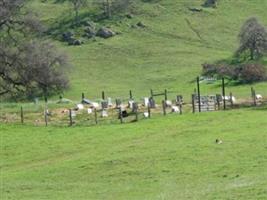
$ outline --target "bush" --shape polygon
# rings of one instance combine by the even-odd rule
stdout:
[[[242,66],[240,71],[239,73],[239,77],[240,81],[247,83],[255,82],[260,81],[262,81],[266,79],[266,71],[263,65],[259,64],[246,64]]]
[[[202,74],[204,76],[213,77],[215,76],[219,78],[224,77],[226,77],[232,80],[237,80],[244,83],[249,83],[253,82],[262,81],[266,79],[266,71],[263,65],[254,63],[244,64],[235,65],[231,65],[224,63],[222,64],[204,64],[202,65],[203,69]]]

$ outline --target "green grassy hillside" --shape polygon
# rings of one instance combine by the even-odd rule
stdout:
[[[81,46],[68,46],[62,43],[57,43],[69,56],[74,67],[71,73],[71,89],[64,94],[70,98],[79,99],[82,92],[93,98],[100,96],[100,91],[105,90],[111,96],[127,96],[129,88],[133,90],[138,97],[148,95],[150,88],[157,89],[166,89],[189,96],[192,92],[195,86],[192,82],[201,71],[201,64],[205,62],[213,62],[217,60],[229,58],[238,47],[237,36],[241,26],[248,17],[256,16],[263,24],[267,24],[267,15],[265,11],[267,7],[267,1],[257,0],[243,0],[219,1],[217,9],[209,8],[199,12],[191,12],[188,7],[200,7],[203,2],[202,0],[164,0],[153,3],[147,3],[136,1],[136,11],[133,19],[123,19],[99,22],[100,25],[107,24],[116,31],[123,33],[111,39],[97,39],[97,41],[90,41]],[[38,0],[32,2],[29,6],[39,14],[48,27],[55,27],[63,20],[67,21],[72,18],[70,4],[56,4],[51,1],[44,3]],[[249,95],[249,85],[229,88],[237,96],[244,97]],[[203,85],[205,94],[219,92],[219,88],[215,85]],[[260,83],[255,85],[259,93],[267,94],[266,83]],[[144,29],[134,29],[129,26],[140,21],[144,22],[148,27]],[[93,8],[83,9],[81,16],[88,16],[88,12],[94,13]]]
[[[267,199],[267,163],[266,142],[267,138],[266,125],[266,109],[253,110],[245,109],[240,111],[219,112],[190,115],[161,117],[135,124],[111,125],[88,128],[49,128],[22,126],[1,125],[1,187],[0,198],[25,200],[48,199],[66,200],[75,199],[154,199],[197,199],[213,199]],[[222,139],[223,143],[219,144],[214,143],[216,138]]]

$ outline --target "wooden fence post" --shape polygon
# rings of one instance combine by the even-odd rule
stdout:
[[[85,95],[86,94],[82,93],[82,102],[85,98]]]
[[[222,95],[216,94],[216,100],[218,108],[219,111],[220,109],[220,96]]]
[[[165,117],[166,114],[166,103],[164,99],[162,102],[163,113]]]
[[[132,90],[129,91],[130,100],[132,100],[133,99]]]
[[[123,122],[122,109],[120,106],[119,111],[119,116],[120,122],[122,125]]]
[[[153,94],[154,96],[153,92],[153,91],[154,90],[150,89],[151,98],[153,98]]]
[[[257,105],[256,98],[256,93],[253,87],[251,87],[251,93],[253,104],[255,107]]]
[[[48,126],[48,115],[47,111],[48,111],[47,101],[47,97],[45,97],[45,104],[44,115],[45,121],[45,125]]]
[[[167,89],[164,90],[165,101],[167,101]]]
[[[72,126],[73,124],[72,114],[72,110],[70,108],[69,111],[69,126]]]
[[[105,100],[105,93],[106,92],[102,91],[102,100]]]
[[[96,107],[94,110],[95,123],[98,124],[97,111]]]
[[[21,123],[24,124],[24,116],[23,107],[21,105],[21,114],[20,112],[21,116]]]
[[[201,104],[200,99],[201,101],[200,96],[201,96],[200,93],[200,81],[198,76],[197,78],[197,86],[198,100],[198,108],[200,113],[201,111]]]
[[[195,94],[192,94],[192,113],[195,113]]]
[[[147,107],[148,111],[148,117],[151,118],[151,110],[150,105],[149,103]]]
[[[230,100],[231,108],[233,108],[233,96],[231,91],[230,93]]]
[[[223,109],[226,110],[226,104],[225,91],[225,80],[223,76],[222,81],[222,90],[223,104]]]

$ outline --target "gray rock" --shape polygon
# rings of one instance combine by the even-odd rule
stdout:
[[[126,16],[128,19],[132,19],[134,16],[131,14],[126,14]]]
[[[145,28],[147,26],[142,22],[141,21],[136,24],[136,25],[141,28]]]
[[[74,33],[70,31],[66,31],[68,32],[64,32],[62,35],[63,41],[69,42],[69,41],[74,35]]]
[[[83,44],[83,41],[79,40],[80,39],[71,38],[68,42],[69,45],[73,45],[78,46]]]
[[[112,37],[116,35],[117,34],[110,29],[105,27],[102,27],[97,31],[96,36],[107,39],[108,38]]]
[[[92,21],[87,21],[83,22],[83,25],[90,27],[94,29],[96,28],[96,24]]]
[[[85,32],[84,36],[90,38],[94,37],[96,34],[96,32],[94,28],[89,26],[85,28],[84,31]]]

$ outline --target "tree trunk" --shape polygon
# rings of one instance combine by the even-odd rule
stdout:
[[[251,48],[250,51],[250,59],[253,60],[254,60],[254,49]]]

